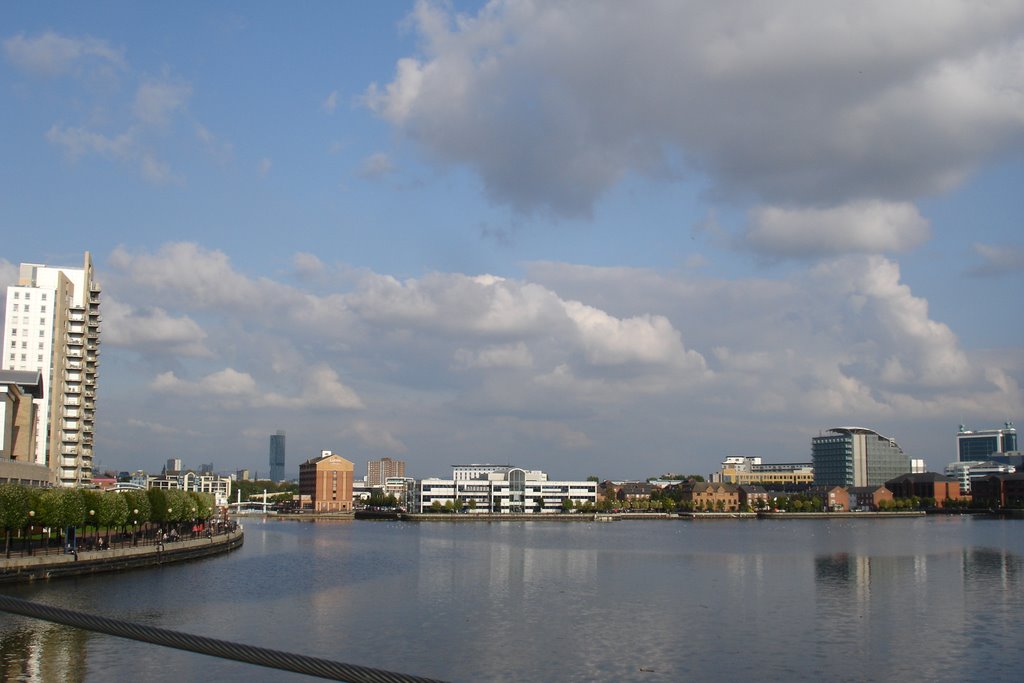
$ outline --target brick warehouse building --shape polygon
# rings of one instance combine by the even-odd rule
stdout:
[[[301,497],[309,496],[314,512],[341,512],[353,510],[352,490],[354,471],[354,463],[328,450],[324,450],[319,457],[308,460],[299,466],[299,488]]]

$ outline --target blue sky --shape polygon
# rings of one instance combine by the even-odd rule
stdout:
[[[157,469],[165,458],[266,471],[268,434],[287,430],[289,468],[329,447],[357,463],[386,455],[407,459],[412,475],[441,475],[456,461],[512,462],[564,476],[641,477],[668,471],[709,472],[728,454],[760,455],[770,460],[807,459],[810,437],[833,425],[863,425],[885,432],[937,470],[951,459],[957,424],[986,427],[1021,418],[1024,368],[1019,303],[1024,274],[1024,11],[1017,2],[975,4],[948,0],[921,17],[914,3],[687,3],[675,2],[309,3],[298,10],[275,3],[187,3],[165,8],[127,3],[7,5],[1,15],[0,287],[14,282],[19,261],[74,266],[89,249],[104,287],[104,348],[96,450],[101,467]]]

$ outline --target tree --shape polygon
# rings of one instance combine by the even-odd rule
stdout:
[[[431,504],[430,508],[433,513],[440,513],[443,508],[442,504],[438,500],[434,500]]]
[[[5,555],[10,558],[10,543],[12,529],[20,529],[26,526],[29,518],[28,512],[29,510],[30,498],[25,487],[16,484],[6,483],[0,485],[0,525],[5,529]]]
[[[572,511],[574,506],[572,500],[567,497],[562,499],[561,508],[563,513],[567,513]]]
[[[86,510],[82,495],[82,491],[78,489],[63,488],[61,489],[50,489],[45,492],[40,499],[41,517],[40,523],[46,526],[57,527],[59,536],[63,537],[64,528],[81,526],[85,520]]]
[[[128,509],[129,521],[135,524],[142,524],[151,520],[151,510],[150,501],[145,490],[136,490],[134,491],[128,491],[120,494],[124,499]]]
[[[597,475],[589,475],[586,479],[586,481],[593,482],[598,482],[600,481]]]
[[[477,507],[477,501],[475,498],[471,498],[468,502],[468,506],[471,511],[475,511]]]

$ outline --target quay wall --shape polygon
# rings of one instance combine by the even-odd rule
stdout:
[[[229,552],[243,546],[244,533],[240,529],[208,538],[185,540],[168,543],[163,546],[151,545],[88,551],[81,551],[77,554],[44,554],[4,559],[0,558],[0,584],[31,581],[158,566],[170,563],[190,561]]]
[[[844,518],[867,519],[890,518],[918,517],[925,516],[926,512],[922,510],[913,510],[911,511],[891,511],[871,512],[867,511],[849,512],[758,512],[757,517],[762,519],[793,520],[835,519]]]

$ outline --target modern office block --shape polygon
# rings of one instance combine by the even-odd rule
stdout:
[[[843,486],[877,486],[911,471],[910,459],[893,439],[882,435],[873,430],[859,427],[839,427],[829,429],[819,436],[812,438],[812,459],[814,467],[814,483],[818,485]]]
[[[270,436],[269,454],[270,480],[275,482],[279,482],[285,480],[285,432],[280,430],[275,434]]]

